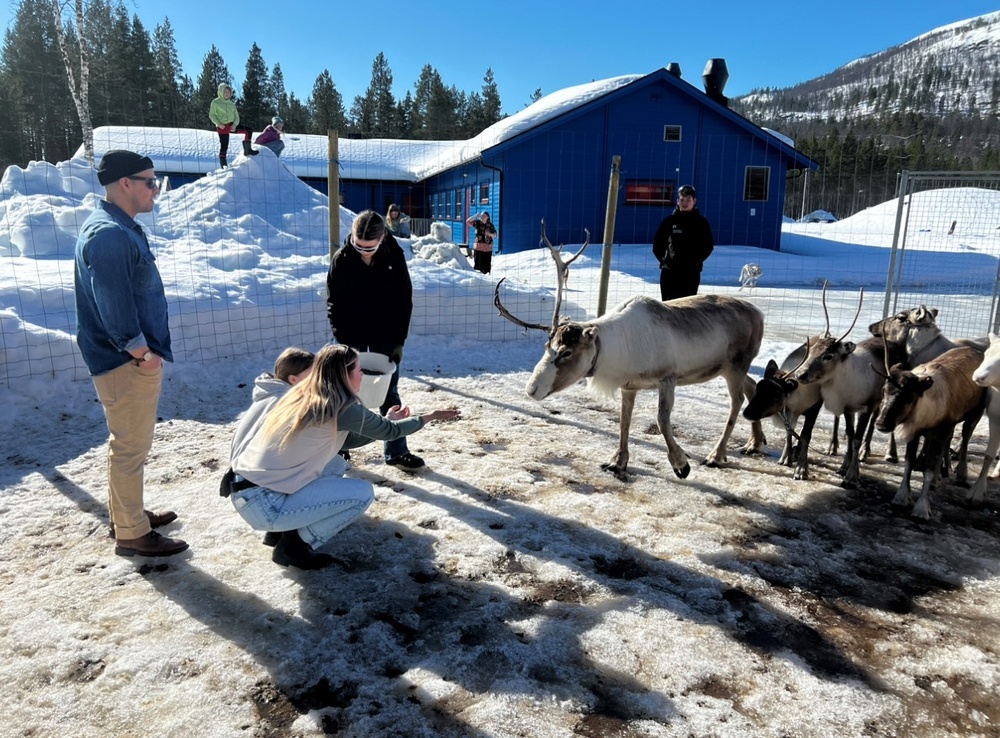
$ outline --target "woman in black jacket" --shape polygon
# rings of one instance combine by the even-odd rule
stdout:
[[[404,253],[387,228],[383,219],[376,211],[368,210],[358,214],[353,223],[351,233],[332,257],[327,281],[328,293],[327,304],[329,321],[336,341],[360,351],[369,351],[386,355],[396,364],[384,403],[379,409],[383,416],[395,406],[402,406],[398,391],[399,370],[412,312],[412,289]],[[388,464],[411,470],[424,466],[424,460],[408,451],[406,437],[384,443],[385,460]]]

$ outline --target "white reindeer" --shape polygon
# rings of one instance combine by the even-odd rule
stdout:
[[[503,316],[520,326],[548,331],[545,350],[525,388],[528,395],[539,401],[587,377],[592,389],[609,393],[621,389],[620,439],[617,453],[602,467],[626,481],[629,457],[628,438],[636,394],[641,389],[656,389],[659,393],[657,421],[668,448],[668,458],[677,477],[686,478],[691,470],[686,454],[673,437],[670,418],[677,386],[702,383],[719,376],[726,380],[730,397],[730,410],[723,433],[703,463],[713,466],[727,462],[727,445],[745,395],[752,398],[755,384],[747,373],[761,345],[764,324],[761,312],[748,302],[733,297],[709,295],[694,296],[663,302],[644,296],[633,296],[597,319],[579,322],[559,317],[565,266],[555,248],[546,240],[542,223],[542,237],[556,262],[559,279],[556,303],[551,326],[527,323],[513,316],[500,302],[500,281],[495,290],[495,304]],[[744,452],[758,451],[765,442],[759,421],[755,421]]]

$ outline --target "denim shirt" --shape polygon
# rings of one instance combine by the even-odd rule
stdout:
[[[104,374],[132,360],[129,351],[146,346],[165,360],[172,361],[167,305],[162,281],[146,237],[140,225],[115,204],[102,200],[83,225],[76,245],[74,270],[78,345],[91,375]]]

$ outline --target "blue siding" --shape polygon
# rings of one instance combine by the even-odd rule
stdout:
[[[482,163],[495,169],[460,167],[427,180],[428,192],[447,190],[460,177],[479,184],[487,177],[490,183],[489,211],[501,234],[500,250],[509,253],[535,248],[539,241],[541,220],[545,218],[547,235],[552,243],[581,243],[586,228],[594,241],[602,238],[613,155],[621,156],[620,183],[614,240],[619,243],[650,243],[660,222],[673,211],[674,205],[625,204],[626,183],[634,180],[694,185],[698,192],[698,207],[710,221],[718,244],[739,244],[778,249],[788,167],[800,167],[808,161],[760,129],[710,100],[704,93],[665,73],[652,75],[483,152]],[[768,167],[770,171],[768,198],[760,203],[743,201],[746,167]],[[681,141],[664,141],[664,126],[681,126]]]

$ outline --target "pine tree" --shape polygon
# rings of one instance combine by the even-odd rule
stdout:
[[[396,137],[399,126],[396,117],[396,105],[392,92],[393,76],[385,55],[380,51],[372,65],[372,76],[371,81],[364,95],[355,97],[351,112],[352,125],[363,135],[370,137]]]
[[[269,88],[267,96],[267,103],[270,107],[272,111],[272,116],[277,115],[281,116],[288,106],[288,96],[286,92],[283,74],[280,64],[275,64],[271,74]]]
[[[307,102],[308,109],[310,113],[307,133],[326,135],[329,129],[334,129],[343,132],[347,127],[342,95],[336,88],[329,71],[325,69],[314,82],[312,94]]]
[[[258,131],[263,129],[265,119],[268,123],[272,115],[273,106],[270,100],[270,82],[261,49],[253,42],[246,65],[246,69],[239,106],[241,124]]]
[[[172,27],[168,17],[155,27],[153,37],[153,54],[157,75],[157,104],[160,108],[162,125],[174,127],[180,127],[186,125],[188,102],[183,96],[181,88],[183,73],[176,46]]]
[[[6,132],[19,139],[22,165],[31,159],[55,162],[65,160],[79,146],[80,136],[77,117],[71,101],[65,68],[57,44],[51,2],[46,0],[22,0],[13,22],[6,32],[2,54],[2,67],[9,95],[16,98],[17,123]]]
[[[310,122],[310,114],[309,110],[297,97],[294,92],[288,95],[288,99],[287,106],[281,109],[279,113],[284,120],[284,131],[307,132]]]

